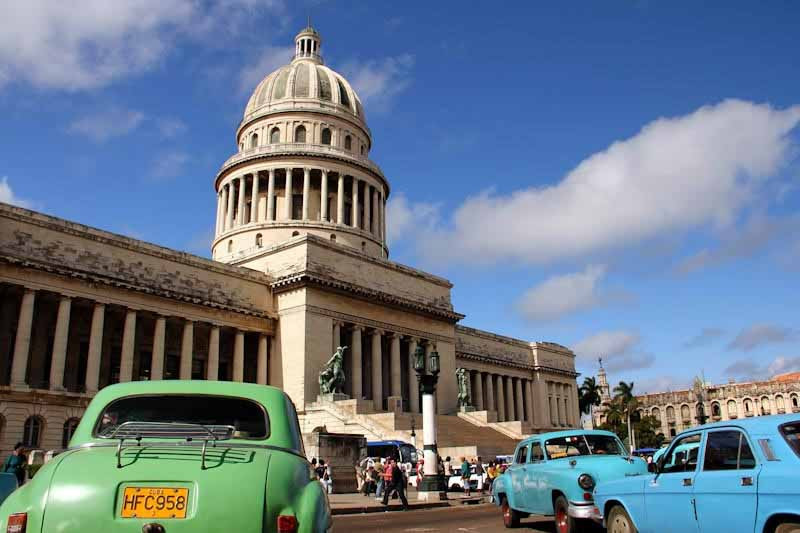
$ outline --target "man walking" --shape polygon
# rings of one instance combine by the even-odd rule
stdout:
[[[389,486],[384,489],[382,503],[384,506],[388,505],[388,498],[392,492],[396,491],[401,501],[404,510],[408,510],[408,504],[405,492],[405,487],[406,481],[402,470],[397,464],[395,459],[391,459],[390,464],[390,476]]]
[[[18,486],[22,486],[25,481],[27,457],[26,458],[24,446],[22,442],[17,442],[12,453],[5,461],[3,467],[3,473],[14,473],[17,479]]]

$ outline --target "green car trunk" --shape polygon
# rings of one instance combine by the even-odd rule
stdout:
[[[121,467],[117,468],[117,446],[83,448],[68,452],[61,459],[54,473],[48,495],[42,531],[107,531],[140,533],[144,524],[154,522],[162,524],[170,533],[213,531],[262,532],[265,512],[265,492],[271,489],[265,483],[272,454],[287,454],[266,449],[222,445],[208,446],[203,469],[202,446],[170,445],[138,446],[134,443],[122,449],[120,456]],[[125,487],[144,489],[152,488],[189,489],[184,518],[122,518],[121,513]],[[222,494],[236,497],[226,497],[224,506],[218,505]],[[254,509],[264,510],[256,516]]]

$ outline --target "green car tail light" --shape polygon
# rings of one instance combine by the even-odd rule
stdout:
[[[277,528],[279,533],[294,533],[297,531],[298,523],[296,517],[292,515],[279,515],[277,521]]]
[[[8,518],[6,533],[26,533],[27,517],[27,513],[14,513],[16,514],[11,514]]]

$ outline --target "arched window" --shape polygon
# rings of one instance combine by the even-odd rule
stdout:
[[[352,140],[349,134],[345,137],[345,141],[344,145],[346,150],[351,150],[352,148]]]
[[[324,145],[331,145],[331,141],[332,137],[331,131],[329,128],[325,128],[322,130],[321,139],[321,143]]]
[[[721,409],[719,404],[715,402],[711,405],[712,412],[712,416],[715,417],[721,417]]]
[[[799,401],[797,396],[795,395],[794,394],[791,398],[792,406],[793,408],[797,408],[799,406],[798,401]]]
[[[292,233],[292,237],[300,236],[299,235],[299,231],[295,231]]]
[[[744,405],[745,415],[748,416],[752,416],[753,412],[753,409],[752,402],[749,398],[744,400]]]
[[[763,415],[767,415],[771,414],[770,402],[768,397],[764,396],[761,400],[761,414]]]
[[[681,414],[683,422],[687,422],[691,420],[690,411],[688,405],[684,405],[682,406],[681,407]]]
[[[27,418],[24,424],[23,438],[22,441],[26,447],[35,448],[39,448],[41,444],[41,440],[44,424],[43,419],[38,416],[32,416]]]
[[[783,396],[779,395],[778,394],[775,398],[776,404],[776,408],[778,409],[779,413],[785,412],[785,405]]]
[[[280,142],[280,129],[276,127],[274,127],[270,132],[270,142],[271,144],[275,144]]]
[[[258,145],[258,134],[256,134],[254,133],[251,138],[251,148],[256,148]]]
[[[654,407],[651,411],[651,416],[660,422],[661,422],[661,417],[660,410],[658,407]]]
[[[228,241],[227,249],[228,253],[232,253],[233,247],[233,241],[231,240]]]
[[[299,143],[305,143],[306,141],[306,128],[301,125],[297,127],[295,131],[294,142]]]
[[[362,144],[360,148],[360,152],[362,156],[363,155],[365,154],[365,146]]]
[[[263,246],[262,234],[261,233],[257,233],[259,234],[256,234],[255,241],[256,246],[260,248],[261,247]]]
[[[727,403],[728,414],[729,418],[734,419],[738,417],[738,408],[737,404],[735,400],[729,400]]]
[[[675,411],[673,407],[672,406],[668,406],[666,410],[666,414],[668,422],[674,422],[675,420]]]
[[[336,236],[335,234],[331,234],[330,236],[330,240],[333,242],[336,242]]]
[[[79,419],[74,417],[66,420],[64,424],[62,436],[62,448],[66,448],[68,445],[79,423]]]
[[[361,243],[361,249],[362,253],[366,253],[366,243],[367,242],[363,241]]]

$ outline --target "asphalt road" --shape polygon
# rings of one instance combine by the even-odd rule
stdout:
[[[334,532],[365,532],[380,531],[380,533],[423,533],[446,532],[469,532],[486,533],[506,531],[503,525],[499,508],[493,505],[460,506],[403,512],[389,512],[334,516]],[[552,517],[531,517],[522,520],[521,527],[513,531],[547,533],[555,533]]]

